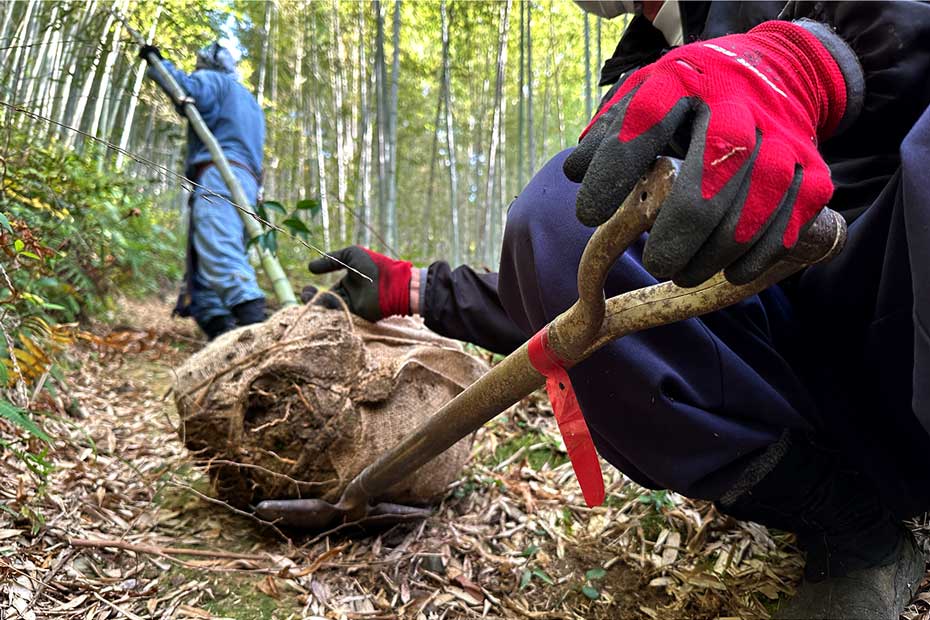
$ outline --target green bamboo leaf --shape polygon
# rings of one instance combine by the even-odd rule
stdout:
[[[297,210],[306,210],[310,211],[311,217],[315,217],[321,212],[321,202],[317,199],[304,199],[297,202],[295,208]]]
[[[276,230],[269,230],[258,238],[261,247],[273,254],[276,254],[278,249],[276,234]]]
[[[540,569],[533,569],[532,574],[548,585],[554,585],[555,582],[553,578],[548,575],[547,573]]]
[[[528,570],[524,570],[521,575],[519,589],[523,589],[528,586],[532,579],[533,573]]]
[[[13,231],[12,226],[8,218],[4,213],[0,213],[0,227],[4,228],[7,231],[12,233]]]
[[[29,292],[23,292],[19,293],[23,299],[40,307],[47,303],[45,299],[39,296]]]
[[[52,377],[56,379],[59,383],[64,384],[65,380],[64,376],[60,368],[56,365],[52,365],[49,370]]]
[[[0,418],[3,418],[36,437],[50,444],[51,444],[51,438],[29,417],[27,413],[4,400],[0,400]]]
[[[311,231],[310,230],[303,221],[295,217],[291,217],[283,221],[282,225],[288,228],[292,233],[297,234],[309,235]]]
[[[287,210],[280,202],[274,201],[263,201],[262,205],[263,205],[265,210],[273,210],[278,212],[283,215],[287,215]]]

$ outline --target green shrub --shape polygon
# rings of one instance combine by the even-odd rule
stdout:
[[[17,311],[30,314],[38,310],[52,320],[69,321],[96,315],[107,307],[114,292],[139,294],[154,291],[167,280],[178,280],[183,269],[183,247],[174,231],[178,218],[176,213],[157,208],[149,199],[145,184],[111,173],[99,171],[91,148],[81,154],[58,147],[33,145],[24,140],[20,148],[11,148],[0,190],[0,248],[10,282],[0,281],[0,300],[21,304]]]

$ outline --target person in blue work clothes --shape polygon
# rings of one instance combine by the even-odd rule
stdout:
[[[174,312],[182,316],[192,316],[209,340],[236,327],[260,322],[265,319],[265,297],[257,282],[255,272],[248,259],[245,232],[238,209],[230,201],[231,194],[206,147],[192,129],[188,128],[188,149],[184,173],[195,185],[189,200],[190,216],[186,280]],[[204,121],[224,152],[251,205],[256,204],[261,184],[263,149],[265,133],[264,115],[254,97],[240,82],[234,58],[228,49],[216,42],[196,52],[196,69],[190,76],[162,58],[156,46],[141,46],[139,55],[146,60],[153,51],[181,87],[193,100]],[[158,82],[158,74],[150,67],[146,75]]]
[[[808,560],[801,588],[775,615],[780,618],[897,619],[925,575],[925,557],[902,521],[930,509],[930,178],[930,5],[923,2],[667,2],[578,1],[582,7],[608,18],[628,10],[636,13],[600,77],[611,88],[576,147],[547,162],[513,202],[508,215],[499,274],[481,274],[439,261],[422,270],[356,246],[332,254],[372,278],[372,284],[351,271],[333,288],[355,312],[373,321],[390,314],[420,314],[432,330],[506,354],[520,345],[577,300],[576,267],[594,226],[606,221],[658,154],[671,153],[683,158],[682,170],[650,233],[618,260],[605,283],[609,297],[667,279],[689,287],[721,269],[733,283],[749,282],[786,253],[825,204],[844,215],[850,235],[843,254],[735,306],[705,316],[634,334],[612,342],[568,372],[599,454],[639,484],[713,501],[723,513],[796,533]],[[309,264],[313,273],[335,272],[343,266],[323,257]]]

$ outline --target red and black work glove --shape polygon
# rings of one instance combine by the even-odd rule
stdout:
[[[601,224],[613,214],[657,156],[682,139],[690,141],[680,174],[654,225],[644,251],[643,264],[656,277],[673,279],[679,285],[694,287],[724,267],[727,279],[740,284],[754,279],[795,244],[801,232],[830,200],[833,190],[829,169],[818,151],[818,141],[834,133],[846,111],[846,85],[839,65],[818,38],[797,24],[773,20],[744,33],[683,45],[632,74],[588,125],[576,149],[563,164],[567,178],[581,183],[576,205],[578,219],[589,227]]]
[[[412,275],[412,262],[395,260],[360,246],[352,246],[330,253],[333,257],[371,279],[371,281],[353,271],[347,270],[346,275],[329,291],[340,296],[346,303],[352,312],[371,322],[393,315],[410,315],[410,283]],[[311,273],[323,274],[345,269],[345,266],[325,256],[309,262],[308,268]]]

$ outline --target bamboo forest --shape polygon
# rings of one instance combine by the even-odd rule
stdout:
[[[913,470],[878,484],[883,465],[925,462],[922,429],[906,413],[920,409],[922,277],[900,271],[920,264],[920,195],[904,149],[929,144],[893,132],[918,123],[886,86],[924,63],[910,42],[926,40],[914,2],[820,3],[569,0],[0,0],[0,619],[431,620],[744,619],[855,617],[930,620],[930,584],[924,571],[930,524]],[[884,171],[863,181],[859,164],[866,159]],[[895,127],[855,133],[882,116]],[[879,411],[887,430],[863,431]],[[900,91],[923,97],[925,80]]]
[[[319,214],[306,222],[316,246],[333,247],[356,242],[422,261],[438,258],[489,266],[496,260],[505,209],[540,163],[576,140],[599,97],[598,72],[622,32],[622,24],[588,16],[569,3],[387,3],[55,2],[6,2],[2,19],[4,110],[9,142],[28,134],[94,161],[98,170],[138,181],[149,196],[145,208],[175,213],[183,206],[184,185],[176,176],[184,157],[183,124],[156,85],[143,79],[145,67],[115,10],[129,16],[130,24],[182,68],[193,69],[193,51],[218,34],[234,42],[241,59],[238,70],[267,115],[264,198],[291,207],[305,198],[319,202]]]

